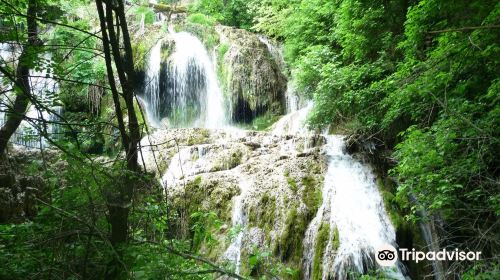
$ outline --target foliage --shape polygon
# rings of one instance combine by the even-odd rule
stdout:
[[[451,267],[462,279],[494,279],[498,271],[498,217],[500,213],[500,196],[498,192],[500,93],[499,2],[490,0],[453,1],[449,0],[387,1],[347,0],[326,1],[320,0],[200,0],[191,5],[185,28],[201,37],[210,48],[220,43],[214,27],[219,23],[265,33],[284,42],[284,54],[301,94],[315,101],[314,109],[309,118],[310,125],[318,127],[333,124],[375,141],[390,152],[390,176],[399,183],[395,194],[385,191],[384,196],[392,208],[403,209],[415,223],[423,211],[442,220],[442,247],[460,247],[483,252],[485,259],[475,263],[453,263]],[[207,190],[199,177],[185,186],[192,199],[185,208],[177,209],[166,201],[162,188],[146,173],[138,178],[129,213],[129,241],[122,246],[111,245],[109,236],[111,219],[105,198],[113,195],[131,177],[117,143],[119,135],[99,36],[93,34],[98,26],[95,3],[84,0],[36,0],[39,30],[44,46],[27,50],[26,58],[18,63],[40,72],[46,71],[58,79],[59,94],[42,105],[62,105],[64,109],[61,120],[63,137],[57,140],[58,153],[14,168],[16,175],[37,178],[45,187],[34,196],[36,212],[31,216],[20,217],[15,223],[0,223],[0,279],[107,279],[111,269],[119,268],[118,278],[153,279],[212,279],[211,267],[196,255],[219,244],[216,240],[233,240],[244,228],[240,225],[223,232],[221,222],[227,222],[229,213],[214,213],[204,207]],[[300,194],[305,208],[291,202],[287,206],[283,232],[279,233],[272,254],[261,248],[251,248],[244,261],[249,276],[264,279],[299,279],[304,235],[308,224],[321,203],[320,183],[316,177],[293,178],[287,173],[285,177],[294,194]],[[0,42],[15,46],[26,45],[26,1],[7,1],[0,5]],[[249,225],[259,227],[267,234],[274,229],[274,216],[281,213],[276,195],[266,193],[258,204],[263,209],[251,208],[248,214]],[[338,246],[338,232],[325,223],[321,225],[315,246],[313,278],[321,278],[321,255],[331,234],[334,248]],[[142,0],[133,2],[127,14],[135,24],[152,25],[155,12]],[[251,129],[264,130],[277,120],[275,115],[263,115],[253,121]],[[243,155],[238,152],[229,154],[222,169],[239,165]],[[144,57],[150,43],[136,37],[135,55]],[[182,115],[192,118],[200,114],[193,105],[189,112],[172,112],[171,118],[180,120]],[[206,130],[188,140],[188,145],[204,143],[210,135]],[[383,272],[378,270],[362,276],[352,273],[352,278],[375,279],[383,277]],[[16,74],[16,64],[2,61],[1,65],[7,73]],[[216,57],[221,61],[229,49],[229,45],[221,43]],[[1,95],[10,90],[8,79],[1,73]],[[166,5],[178,2],[174,0],[162,0]]]
[[[199,0],[191,7],[190,11],[198,13],[202,13],[210,16],[222,24],[236,27],[246,29],[250,28],[252,25],[252,21],[253,19],[251,10],[249,5],[254,1],[236,0]]]
[[[150,8],[145,6],[135,6],[132,11],[136,18],[136,21],[140,22],[144,21],[144,24],[153,24],[155,20],[155,15],[154,11]]]
[[[187,21],[191,23],[209,26],[213,26],[215,24],[215,20],[209,16],[200,13],[196,13],[194,14],[190,14],[187,19]]]
[[[212,246],[217,243],[217,239],[215,239],[214,235],[214,231],[219,230],[223,223],[223,222],[219,220],[216,213],[212,212],[194,212],[190,217],[193,221],[193,226],[190,228],[193,232],[193,248],[199,248],[203,243],[207,246]]]
[[[399,180],[396,200],[415,217],[418,211],[424,210],[431,215],[437,215],[444,220],[444,234],[450,238],[442,241],[442,246],[449,244],[481,250],[495,257],[499,248],[495,242],[484,242],[483,233],[491,240],[498,231],[497,219],[499,214],[498,172],[499,128],[500,111],[499,100],[499,46],[498,19],[500,7],[497,1],[389,1],[384,2],[357,0],[325,1],[317,0],[300,1],[268,0],[253,4],[256,16],[254,29],[283,40],[285,44],[285,57],[292,66],[292,75],[303,95],[314,99],[315,105],[308,121],[315,126],[335,125],[354,129],[350,132],[376,138],[381,147],[394,149],[392,157],[396,161],[390,174]],[[462,272],[467,269],[463,263],[455,268]],[[418,204],[411,203],[408,197],[415,197]],[[483,221],[480,225],[473,223],[477,219]]]

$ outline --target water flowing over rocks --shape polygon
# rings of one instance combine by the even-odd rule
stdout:
[[[221,244],[219,256],[226,256],[232,261],[237,261],[242,255],[246,256],[255,245],[263,250],[272,249],[285,260],[300,262],[302,249],[301,241],[305,226],[314,215],[320,200],[320,191],[326,166],[324,158],[320,153],[321,137],[317,135],[304,136],[294,135],[277,135],[267,132],[244,131],[236,129],[213,130],[197,129],[177,129],[173,130],[158,130],[142,141],[143,147],[151,145],[142,152],[147,170],[154,172],[157,167],[155,162],[163,162],[156,171],[165,188],[168,198],[177,206],[187,203],[201,210],[217,212],[228,226],[241,224],[242,232],[236,237],[237,243]],[[295,231],[294,218],[302,219],[304,227]],[[236,247],[242,250],[231,249]]]
[[[302,267],[302,279],[346,279],[350,272],[363,274],[376,267],[374,253],[378,246],[387,243],[396,245],[395,231],[386,212],[371,169],[346,153],[345,144],[342,136],[320,135],[304,128],[303,124],[310,106],[301,111],[287,115],[268,132],[247,131],[234,128],[227,128],[214,130],[191,128],[156,131],[142,141],[145,166],[150,172],[156,172],[179,218],[175,222],[176,236],[189,237],[190,213],[201,211],[214,211],[225,224],[218,233],[219,243],[213,248],[206,248],[206,254],[221,262],[230,262],[237,273],[252,273],[247,260],[254,250],[271,252],[276,258],[295,267]],[[403,266],[399,265],[395,271],[385,271],[395,279],[405,279]],[[227,238],[229,229],[238,231],[231,240]]]
[[[140,97],[145,108],[149,123],[155,127],[174,127],[195,126],[213,128],[221,126],[225,123],[222,92],[215,71],[215,67],[205,47],[197,37],[187,32],[175,32],[171,27],[168,33],[151,48],[145,68],[145,75],[143,85],[143,92]]]
[[[221,38],[217,71],[231,110],[219,111],[234,121],[248,121],[265,112],[282,113],[285,106],[290,107],[289,112],[265,132],[243,130],[218,123],[210,126],[190,123],[204,128],[163,129],[159,127],[141,141],[142,152],[141,163],[147,171],[155,174],[162,185],[175,217],[171,222],[174,236],[188,239],[193,222],[190,214],[201,212],[214,212],[225,225],[216,233],[218,243],[214,246],[201,245],[201,252],[222,263],[229,263],[236,273],[247,274],[257,273],[247,260],[254,251],[268,252],[279,261],[301,270],[302,279],[345,279],[352,273],[363,274],[376,267],[374,254],[377,247],[385,243],[396,245],[395,231],[386,213],[372,170],[346,153],[344,137],[321,134],[307,128],[306,119],[314,104],[308,103],[298,110],[299,102],[289,100],[294,90],[286,91],[286,80],[282,75],[283,66],[275,62],[280,59],[280,53],[265,39],[241,30],[218,26],[217,31]],[[191,95],[190,101],[204,103],[207,95],[220,92],[205,86],[206,73],[200,76],[198,71],[187,71],[183,77],[175,76],[180,87],[189,86],[192,79],[203,78],[194,90],[180,91],[193,93],[200,89],[207,93]],[[206,52],[187,63],[174,62],[179,48],[169,58],[173,65],[187,65],[208,59]],[[397,266],[395,272],[385,272],[398,279],[404,279],[402,266]],[[200,115],[209,116],[215,106],[199,106]],[[174,39],[177,48],[186,41]],[[154,102],[146,102],[145,106],[156,106]],[[193,38],[186,33],[177,35]],[[169,89],[177,92],[175,86]]]

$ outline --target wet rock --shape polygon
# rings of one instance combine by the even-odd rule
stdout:
[[[242,242],[243,254],[255,245],[268,251],[278,246],[283,258],[295,262],[300,261],[299,251],[294,241],[304,228],[299,231],[289,228],[293,225],[289,220],[289,209],[297,209],[296,216],[301,219],[300,225],[306,225],[318,207],[319,201],[316,194],[320,193],[326,164],[326,158],[320,155],[319,149],[306,147],[305,142],[318,141],[321,137],[309,136],[275,135],[271,133],[235,130],[228,129],[224,130],[175,129],[166,131],[156,131],[151,138],[158,148],[153,151],[157,158],[161,155],[168,163],[162,173],[156,175],[163,180],[167,178],[165,186],[168,196],[175,208],[183,209],[188,206],[189,211],[215,211],[227,227],[220,231],[220,242],[211,254],[221,257],[230,244],[224,240],[231,224],[231,217],[235,210],[235,197],[244,193],[241,204],[248,228]],[[185,220],[177,224],[176,228],[189,228],[189,213],[181,215]],[[180,172],[180,166],[175,165],[182,163],[182,176],[165,175],[170,171]],[[180,229],[179,235],[187,234]],[[247,182],[248,186],[244,188],[243,182]],[[177,140],[168,142],[172,137]]]
[[[252,142],[245,142],[244,144],[249,147],[253,150],[254,150],[261,147],[262,146],[258,143]]]
[[[268,113],[280,115],[284,112],[283,103],[287,80],[280,67],[280,63],[272,53],[267,44],[257,35],[248,31],[224,26],[217,26],[216,30],[220,37],[220,43],[218,50],[220,63],[219,68],[220,74],[225,91],[229,98],[231,105],[231,117],[233,121],[240,122],[248,122],[257,116]]]

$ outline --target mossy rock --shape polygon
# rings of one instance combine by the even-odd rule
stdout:
[[[251,123],[254,118],[268,114],[275,117],[284,113],[283,100],[286,89],[287,79],[265,44],[261,41],[257,35],[247,31],[223,26],[216,26],[217,30],[221,36],[222,43],[218,52],[219,73],[225,93],[226,97],[229,101],[232,120],[239,123]]]
[[[210,135],[209,131],[208,130],[200,129],[198,133],[194,134],[191,134],[187,139],[186,144],[189,146],[203,144],[208,143]]]
[[[177,215],[178,219],[174,221],[172,228],[181,227],[182,224],[188,225],[191,229],[192,223],[190,217],[193,213],[200,212],[212,212],[216,213],[220,220],[226,223],[230,223],[231,219],[231,201],[232,197],[238,194],[239,190],[237,186],[229,183],[216,180],[212,178],[202,178],[202,176],[197,176],[185,182],[185,187],[183,193],[178,193],[173,196],[171,204],[174,211]]]
[[[234,168],[242,163],[243,156],[243,152],[240,150],[235,150],[225,154],[215,162],[212,171],[216,171],[229,170]]]
[[[159,3],[161,4],[154,4],[153,7],[155,11],[155,12],[170,13],[185,13],[187,12],[187,8],[183,6],[171,5],[163,4]]]
[[[330,236],[330,227],[329,223],[323,221],[320,226],[316,239],[314,249],[314,255],[312,264],[312,268],[311,279],[314,280],[322,280],[322,267],[323,261],[322,263],[324,253]]]
[[[284,227],[281,235],[275,245],[274,254],[279,257],[282,261],[296,264],[298,268],[301,262],[303,250],[303,245],[302,243],[307,226],[310,221],[307,217],[307,214],[301,211],[296,207],[292,206],[288,212],[286,218]]]
[[[274,228],[276,217],[276,208],[277,206],[276,201],[276,197],[267,192],[262,195],[258,204],[253,206],[249,208],[248,217],[249,222],[250,226],[256,226],[263,230],[266,234],[266,237],[269,238],[269,232]]]
[[[308,210],[308,215],[312,218],[315,214],[320,206],[322,202],[322,191],[321,193],[322,186],[322,182],[318,182],[318,180],[312,176],[306,176],[302,178],[301,182],[304,187],[302,194],[302,201],[306,206]]]

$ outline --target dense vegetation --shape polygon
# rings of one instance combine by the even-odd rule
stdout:
[[[255,29],[284,40],[285,54],[301,93],[314,99],[315,107],[309,122],[314,126],[339,126],[362,139],[369,139],[392,152],[388,157],[391,168],[390,173],[398,183],[397,200],[404,209],[410,210],[409,218],[416,218],[419,211],[424,210],[441,222],[442,246],[481,250],[492,256],[498,256],[498,217],[500,210],[498,171],[499,131],[500,62],[499,33],[500,6],[497,1],[366,1],[354,0],[332,1],[290,1],[268,0],[255,3]],[[459,274],[471,267],[453,267]],[[482,264],[493,270],[497,269],[485,260]]]
[[[221,22],[247,28],[247,14],[253,17],[252,29],[284,41],[284,53],[300,95],[314,100],[315,106],[309,122],[313,126],[330,125],[337,130],[353,134],[360,139],[375,141],[380,148],[389,152],[382,155],[389,162],[390,174],[398,183],[396,200],[412,220],[418,219],[417,213],[423,210],[442,222],[443,246],[457,247],[481,250],[493,256],[498,255],[498,217],[500,210],[498,173],[499,127],[500,109],[499,105],[500,39],[499,25],[500,7],[497,1],[387,1],[383,2],[354,0],[324,1],[318,0],[302,1],[264,0],[238,5],[240,18],[225,17]],[[206,12],[219,20],[222,11],[229,13],[236,8],[230,5],[216,12],[211,8],[224,1],[199,1]]]
[[[201,255],[201,245],[211,247],[213,229],[221,226],[216,214],[192,211],[188,233],[183,236],[174,236],[179,217],[171,213],[160,187],[151,175],[139,172],[136,144],[147,132],[141,111],[135,99],[136,74],[133,70],[145,49],[126,35],[154,22],[154,10],[142,1],[132,1],[133,10],[109,3],[126,1],[50,0],[0,0],[0,41],[22,52],[17,61],[0,61],[0,95],[8,94],[17,101],[13,107],[6,107],[8,122],[0,131],[0,190],[8,187],[26,194],[21,205],[0,205],[15,211],[0,214],[0,279],[105,279],[118,278],[151,279],[212,279],[215,273],[236,276],[229,265],[215,263]],[[488,0],[416,0],[378,1],[356,0],[200,0],[188,7],[192,20],[208,25],[219,23],[265,34],[282,42],[290,77],[302,97],[314,100],[314,109],[308,121],[312,127],[326,127],[351,135],[360,142],[369,141],[376,143],[384,170],[398,185],[392,199],[411,224],[426,217],[438,223],[441,247],[482,251],[485,258],[477,263],[452,263],[449,269],[463,279],[493,279],[498,272],[500,196],[498,152],[500,148],[500,3]],[[65,133],[49,134],[46,121],[28,120],[59,152],[37,154],[28,160],[5,153],[8,141],[21,121],[30,102],[48,110],[61,104],[65,110],[58,120]],[[60,95],[38,101],[26,80],[30,70],[44,70],[57,77]],[[262,277],[283,279],[297,277],[297,270],[272,263],[266,252],[253,252],[249,266],[265,272]],[[179,1],[159,1],[158,9]],[[230,229],[228,238],[234,238],[236,229]],[[96,5],[106,10],[98,15]]]

